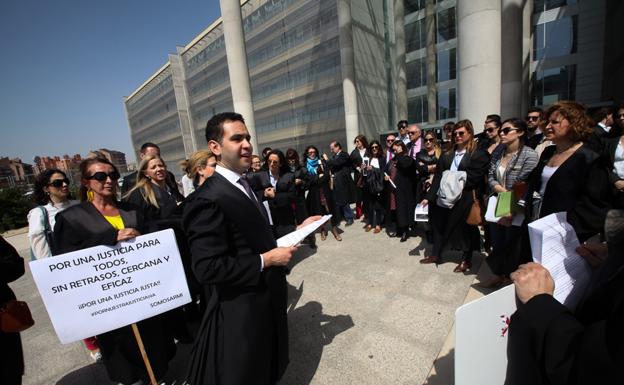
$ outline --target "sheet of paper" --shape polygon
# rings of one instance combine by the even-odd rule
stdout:
[[[516,309],[514,285],[509,285],[501,289],[458,308],[455,315],[455,385],[498,385],[503,384],[506,376],[507,358],[506,350],[507,346],[509,319]]]
[[[273,223],[272,218],[269,205],[269,202],[265,200],[265,201],[262,202],[265,210],[266,210],[267,215],[269,220],[269,223],[272,227]]]
[[[396,185],[395,184],[392,180],[387,173],[384,172],[384,176],[387,176],[389,179],[388,180],[390,184],[391,184],[394,189],[396,189]]]
[[[561,303],[573,310],[580,300],[591,277],[591,269],[588,263],[577,253],[576,249],[580,244],[573,228],[567,221],[567,216],[565,212],[551,214],[529,224],[529,233],[534,261],[540,263],[548,269],[555,283],[554,297]]]
[[[283,247],[294,246],[302,242],[307,236],[315,231],[331,218],[332,215],[325,215],[320,219],[299,229],[292,232],[278,239],[277,242],[278,247]]]
[[[495,211],[497,203],[497,199],[496,196],[492,196],[488,199],[485,217],[486,222],[496,223],[501,219],[495,216]],[[521,226],[524,220],[525,216],[522,212],[517,214],[515,214],[512,220],[512,226]]]
[[[428,215],[428,205],[426,206],[420,205],[422,204],[417,204],[417,205],[415,209],[415,214],[414,221],[419,222],[426,222],[429,220]]]

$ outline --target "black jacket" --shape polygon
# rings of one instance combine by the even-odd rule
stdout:
[[[352,164],[350,157],[345,151],[341,151],[329,159],[326,163],[334,177],[334,183],[333,196],[336,206],[343,206],[355,202],[355,185],[353,179],[351,178]]]
[[[261,255],[277,246],[270,226],[251,199],[219,173],[214,173],[191,197],[184,207],[183,225],[190,245],[194,272],[197,278],[210,292],[207,307],[192,354],[188,382],[192,384],[219,384],[223,385],[240,384],[275,384],[283,374],[288,362],[288,328],[286,314],[287,289],[284,267],[269,267],[261,270]]]

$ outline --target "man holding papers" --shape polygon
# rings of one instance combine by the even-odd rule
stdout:
[[[520,304],[512,317],[509,329],[507,378],[505,385],[526,384],[624,384],[624,372],[621,367],[624,362],[624,273],[624,261],[621,251],[624,246],[624,211],[614,210],[608,213],[605,225],[605,233],[608,243],[608,256],[595,270],[582,300],[573,312],[553,297],[555,285],[550,273],[542,265],[535,263],[523,265],[511,275]],[[579,253],[593,266],[600,260],[596,248],[589,245],[578,248]]]
[[[222,113],[216,115],[207,122],[206,139],[218,162],[214,175],[199,188],[185,207],[183,226],[188,236],[192,257],[193,270],[200,283],[206,287],[208,301],[206,310],[192,354],[188,382],[193,385],[208,384],[275,384],[283,374],[288,363],[288,337],[286,311],[287,289],[284,266],[289,262],[297,247],[277,247],[266,213],[242,175],[250,167],[252,152],[249,135],[242,116],[235,113]],[[313,217],[304,221],[303,226],[321,217]]]

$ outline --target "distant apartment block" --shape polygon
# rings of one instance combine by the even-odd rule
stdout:
[[[35,156],[34,161],[34,171],[36,175],[48,169],[58,169],[68,174],[76,174],[79,170],[79,166],[83,159],[80,154],[76,154],[72,156],[67,155],[59,156]]]
[[[5,187],[14,186],[15,184],[32,183],[34,175],[33,166],[22,162],[20,158],[15,158],[11,159],[7,157],[0,157],[0,187]]]
[[[120,173],[128,173],[128,166],[126,161],[126,157],[125,153],[119,151],[102,148],[98,150],[92,151],[89,153],[88,157],[98,153],[103,156],[116,166]]]

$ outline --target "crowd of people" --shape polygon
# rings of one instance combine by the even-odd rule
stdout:
[[[378,140],[359,135],[353,139],[354,148],[349,154],[338,140],[330,142],[325,152],[308,145],[301,155],[294,149],[265,148],[260,155],[253,154],[243,117],[234,113],[217,114],[206,126],[207,148],[195,153],[181,165],[185,173],[179,185],[165,163],[156,144],[146,142],[141,148],[138,170],[124,178],[120,194],[117,190],[120,174],[110,161],[97,155],[82,162],[79,201],[69,198],[69,181],[61,170],[48,170],[40,175],[34,190],[37,206],[28,215],[33,258],[43,258],[96,245],[112,245],[145,233],[173,227],[184,262],[193,301],[190,305],[137,323],[157,378],[162,378],[176,349],[175,341],[191,342],[188,324],[203,318],[191,363],[190,377],[202,384],[208,377],[221,384],[275,383],[282,375],[287,361],[287,329],[285,325],[285,267],[297,247],[277,248],[274,240],[320,217],[331,213],[331,220],[318,231],[322,243],[330,232],[336,241],[342,241],[340,226],[352,226],[359,219],[362,230],[376,236],[384,230],[387,236],[405,242],[418,233],[429,246],[420,264],[441,264],[453,249],[462,252],[454,271],[461,274],[471,270],[473,254],[482,250],[494,276],[480,285],[493,289],[514,282],[522,303],[510,326],[508,383],[566,383],[589,370],[571,365],[593,349],[600,349],[606,361],[586,363],[615,376],[609,365],[622,359],[622,343],[614,345],[607,337],[622,335],[613,322],[622,322],[622,265],[616,252],[596,252],[604,240],[617,244],[623,237],[617,225],[605,226],[609,209],[624,209],[624,107],[598,109],[591,118],[583,105],[562,100],[545,109],[531,108],[525,119],[488,114],[479,134],[470,120],[445,123],[441,137],[401,119],[396,132]],[[581,252],[599,274],[576,315],[553,303],[549,275],[532,264],[527,224],[556,212],[565,212],[581,243],[588,242]],[[148,378],[129,326],[85,340],[86,345],[104,364],[112,381],[133,385]],[[515,203],[495,222],[483,222],[486,201],[507,195]],[[561,339],[570,345],[558,357],[567,364],[551,369],[543,356]],[[553,318],[564,317],[569,330],[564,336],[539,325],[546,317],[541,311]],[[428,222],[414,222],[417,205],[428,212]],[[230,343],[249,345],[240,351],[216,349]],[[310,248],[319,246],[314,233],[304,241]],[[595,338],[583,345],[590,326]],[[554,341],[543,344],[545,334]]]

